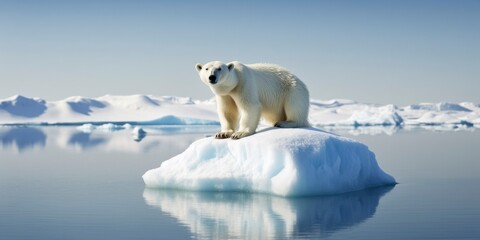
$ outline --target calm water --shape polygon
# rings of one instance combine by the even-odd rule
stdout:
[[[229,193],[202,193],[145,189],[141,177],[146,170],[160,166],[161,162],[181,152],[192,142],[215,132],[216,128],[152,128],[147,130],[153,133],[136,142],[129,131],[105,132],[97,130],[92,133],[84,133],[73,127],[0,127],[0,239],[186,239],[193,238],[250,239],[282,238],[301,239],[480,239],[480,130],[439,132],[421,130],[409,131],[393,131],[382,129],[339,132],[364,142],[376,153],[379,164],[387,172],[395,176],[399,183],[396,187],[381,188],[334,196],[290,199],[257,194]],[[380,133],[371,136],[363,133]]]

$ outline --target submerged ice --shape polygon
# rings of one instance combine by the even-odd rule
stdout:
[[[150,188],[168,188],[203,191],[237,191],[266,193],[283,196],[298,196],[321,195],[349,192],[374,187],[395,184],[395,179],[381,170],[377,163],[375,156],[366,146],[353,140],[328,133],[315,129],[279,129],[267,128],[253,135],[236,141],[228,139],[222,140],[211,138],[200,139],[193,143],[182,153],[162,163],[160,167],[146,172],[143,176],[146,186]]]

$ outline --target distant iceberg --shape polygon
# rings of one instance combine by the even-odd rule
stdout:
[[[303,196],[335,194],[355,191],[375,187],[395,184],[395,179],[381,170],[377,163],[375,156],[366,146],[353,140],[328,133],[315,129],[279,129],[267,128],[249,137],[238,140],[206,138],[198,140],[190,145],[186,151],[162,163],[160,167],[146,172],[143,176],[143,180],[148,188],[167,188],[204,191],[233,191],[266,193],[282,196]]]
[[[0,101],[0,124],[13,125],[18,124],[45,125],[81,125],[90,123],[96,126],[110,123],[118,125],[128,124],[135,125],[219,125],[215,99],[204,101],[193,100],[189,97],[164,96],[160,97],[149,95],[133,95],[121,96],[107,95],[96,98],[87,98],[76,96],[57,101],[47,101],[37,98],[30,98],[18,95]],[[323,101],[312,99],[310,103],[309,120],[312,125],[323,127],[329,126],[342,127],[349,126],[353,127],[372,126],[438,126],[442,125],[476,127],[480,127],[480,105],[471,102],[453,103],[444,102],[436,103],[423,103],[400,107],[391,104],[385,105],[361,103],[352,100],[338,99]]]
[[[339,123],[343,125],[364,126],[399,126],[403,124],[403,119],[397,112],[397,107],[393,105],[385,105],[387,106],[377,107],[368,106],[361,110],[354,111],[350,117],[346,120]]]

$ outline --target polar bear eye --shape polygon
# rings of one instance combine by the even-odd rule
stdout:
[[[208,71],[208,68],[204,69],[207,71]]]

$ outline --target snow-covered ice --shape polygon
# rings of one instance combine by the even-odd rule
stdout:
[[[395,179],[381,170],[372,152],[364,145],[353,140],[328,133],[313,128],[307,129],[282,129],[266,128],[251,136],[238,140],[206,138],[198,140],[190,145],[184,152],[162,163],[160,167],[146,172],[143,176],[146,186],[150,188],[168,188],[207,191],[238,191],[267,193],[282,196],[302,196],[334,194],[355,191],[368,188],[395,184]]]
[[[58,101],[48,101],[38,98],[31,98],[18,95],[0,101],[0,124],[73,124],[80,125],[93,122],[97,125],[111,123],[118,125],[128,124],[135,125],[219,125],[215,99],[200,101],[185,97],[141,95],[117,96],[108,95],[96,98],[71,97]],[[453,103],[423,103],[400,107],[391,104],[385,105],[361,103],[352,100],[338,99],[323,101],[311,99],[309,119],[313,126],[333,126],[340,127],[351,126],[355,127],[366,126],[438,126],[442,125],[476,127],[480,127],[480,105],[471,102]]]

